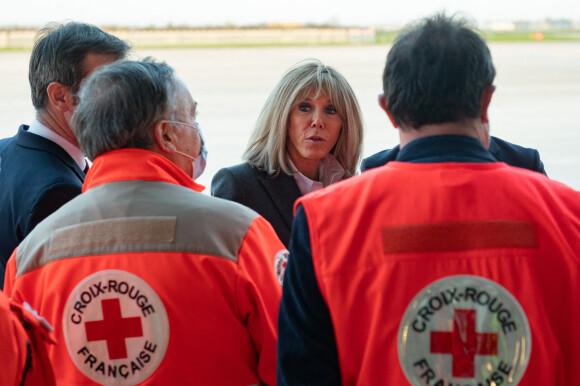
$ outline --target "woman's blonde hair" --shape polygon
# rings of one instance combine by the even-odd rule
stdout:
[[[286,149],[290,114],[295,106],[314,92],[316,98],[321,94],[326,95],[334,106],[342,119],[342,127],[337,142],[331,152],[345,170],[345,178],[355,174],[362,152],[362,143],[363,131],[362,116],[358,102],[351,87],[343,76],[332,67],[326,66],[317,60],[307,60],[299,63],[286,72],[269,96],[260,113],[244,154],[243,159],[252,165],[272,175],[277,175],[282,171],[288,175],[292,174]]]

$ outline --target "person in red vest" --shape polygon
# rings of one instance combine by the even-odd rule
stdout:
[[[580,357],[580,193],[539,173],[499,163],[487,150],[489,142],[489,108],[494,89],[495,69],[486,42],[462,19],[437,14],[405,29],[396,39],[387,57],[383,78],[384,93],[378,101],[400,133],[400,151],[395,161],[304,197],[297,201],[280,308],[278,331],[278,385],[406,385],[565,385],[577,383],[577,367]]]
[[[6,291],[17,301],[26,300],[54,325],[58,344],[48,351],[55,370],[57,383],[62,385],[113,384],[173,385],[186,384],[217,385],[276,383],[276,326],[281,287],[276,267],[285,261],[287,252],[269,223],[255,212],[239,204],[201,194],[204,187],[194,181],[204,168],[202,139],[196,119],[197,105],[184,84],[168,65],[148,59],[141,61],[122,61],[100,68],[93,73],[83,87],[72,125],[81,147],[93,162],[83,185],[83,192],[37,226],[12,254],[7,266]]]
[[[24,306],[9,300],[0,290],[0,340],[1,344],[0,353],[0,385],[6,386],[19,385],[42,386],[50,386],[55,385],[54,373],[46,353],[46,344],[55,344],[51,327],[44,318],[40,317],[25,304]]]

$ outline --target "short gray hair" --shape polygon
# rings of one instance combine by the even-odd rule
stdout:
[[[72,127],[81,148],[87,157],[92,160],[105,152],[125,148],[151,149],[154,142],[153,126],[160,119],[176,119],[179,103],[178,98],[179,84],[172,68],[164,63],[159,63],[150,58],[139,61],[122,61],[100,67],[89,77],[80,94],[80,102],[73,116]]]
[[[290,114],[297,103],[306,98],[313,92],[317,95],[324,94],[331,100],[342,120],[342,127],[336,144],[331,152],[345,170],[345,178],[354,175],[362,153],[363,124],[360,108],[354,92],[344,77],[332,67],[326,66],[318,60],[308,60],[299,63],[286,72],[271,93],[266,101],[258,118],[243,157],[248,163],[272,175],[277,175],[282,171],[288,175],[293,174],[288,162],[287,147],[287,142]]]

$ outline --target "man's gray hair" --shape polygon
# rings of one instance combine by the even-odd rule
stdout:
[[[139,61],[121,61],[101,67],[90,76],[81,90],[79,104],[73,116],[72,127],[82,150],[89,159],[93,160],[98,156],[109,151],[125,148],[151,149],[154,142],[154,134],[153,130],[155,123],[162,119],[177,120],[179,84],[173,69],[165,63],[159,63],[149,58]]]

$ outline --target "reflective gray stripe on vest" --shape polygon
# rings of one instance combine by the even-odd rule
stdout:
[[[30,235],[19,245],[16,257],[17,277],[54,261],[74,257],[94,255],[139,252],[180,252],[215,256],[237,262],[239,249],[251,224],[258,215],[253,211],[239,204],[201,194],[184,187],[168,183],[145,181],[119,181],[98,186],[78,196],[38,225]]]
[[[148,243],[172,243],[175,239],[175,228],[178,217],[137,217],[133,218],[120,218],[101,220],[70,226],[54,231],[51,237],[48,253],[53,256],[73,250],[107,247],[115,245],[134,244],[144,245]]]

